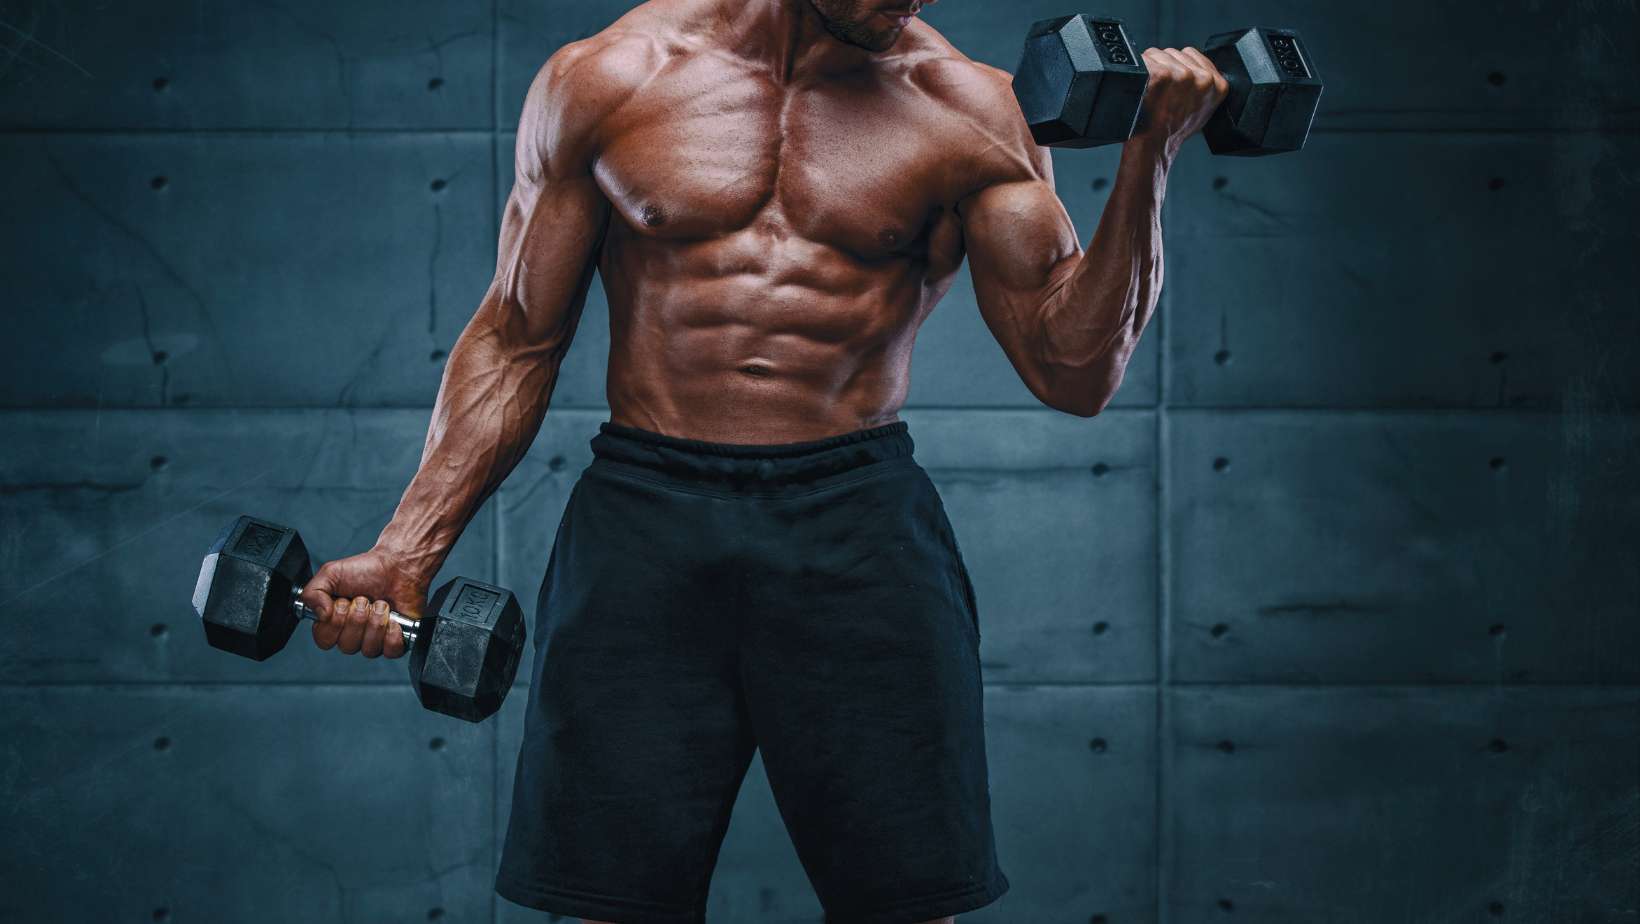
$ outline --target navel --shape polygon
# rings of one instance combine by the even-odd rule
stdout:
[[[772,367],[768,365],[756,362],[743,364],[739,367],[738,371],[749,376],[758,377],[768,377],[772,372]]]

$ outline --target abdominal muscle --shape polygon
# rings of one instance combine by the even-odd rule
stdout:
[[[747,232],[696,242],[640,238],[613,228],[600,265],[610,305],[611,341],[607,390],[612,422],[679,437],[726,443],[761,444],[808,441],[896,421],[908,389],[911,351],[916,330],[940,294],[923,285],[927,264],[904,256],[867,261],[809,241],[765,239]]]

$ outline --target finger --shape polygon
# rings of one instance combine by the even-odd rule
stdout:
[[[369,600],[361,595],[347,602],[347,616],[338,641],[338,648],[345,654],[353,655],[359,653],[369,619]]]
[[[1193,68],[1184,57],[1174,49],[1159,49],[1149,67],[1153,76],[1166,80],[1174,81],[1187,79],[1194,73]]]
[[[406,645],[404,633],[395,622],[388,627],[383,647],[383,655],[389,659],[393,659],[403,656],[406,651]]]
[[[387,602],[378,600],[371,604],[369,611],[370,616],[361,649],[361,654],[368,659],[375,659],[382,655],[386,633],[386,626],[390,624],[387,617],[390,608]]]
[[[331,595],[334,589],[335,579],[335,571],[328,562],[312,576],[304,587],[299,599],[319,617],[328,617],[334,601]]]
[[[334,623],[321,619],[314,621],[312,629],[314,642],[319,649],[328,651],[334,647],[339,635],[339,629]]]
[[[1228,81],[1215,64],[1200,51],[1194,48],[1187,48],[1186,52],[1212,77],[1212,84],[1217,93],[1221,98],[1228,93]]]
[[[340,643],[349,619],[349,610],[351,606],[351,600],[344,597],[338,597],[333,602],[330,615],[322,625],[323,637],[317,630],[322,627],[316,626],[316,641],[324,638],[328,643],[322,646],[327,650],[336,647]]]
[[[1180,56],[1189,66],[1194,83],[1198,88],[1204,91],[1215,89],[1218,78],[1217,68],[1199,50],[1188,47],[1180,50]]]
[[[1163,51],[1173,64],[1183,69],[1186,74],[1194,73],[1195,67],[1188,57],[1183,54],[1180,50],[1172,48],[1163,49]]]

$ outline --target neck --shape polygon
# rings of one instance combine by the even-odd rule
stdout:
[[[858,67],[871,54],[864,49],[844,43],[827,32],[819,15],[808,0],[733,0],[719,8],[726,24],[725,32],[732,46],[741,54],[767,63],[778,80],[789,82],[799,76]]]

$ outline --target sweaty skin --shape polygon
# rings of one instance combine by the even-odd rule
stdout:
[[[418,471],[374,549],[326,564],[306,587],[303,599],[325,617],[313,627],[318,647],[371,657],[403,655],[401,633],[387,630],[386,609],[419,615],[426,589],[468,521],[524,455],[540,427],[595,270],[607,290],[611,336],[607,396],[613,422],[687,438],[736,443],[808,441],[894,421],[907,396],[914,336],[967,257],[981,316],[1025,385],[1046,406],[1083,417],[1097,415],[1111,399],[1159,297],[1162,278],[1160,215],[1168,171],[1183,141],[1198,131],[1226,91],[1222,75],[1195,49],[1146,49],[1151,76],[1141,131],[1126,143],[1107,204],[1086,252],[1053,188],[1049,151],[1035,145],[1012,94],[1009,73],[970,60],[916,16],[919,0],[650,0],[595,36],[564,46],[541,68],[527,95],[517,135],[515,183],[503,215],[495,280],[449,355]]]

